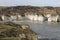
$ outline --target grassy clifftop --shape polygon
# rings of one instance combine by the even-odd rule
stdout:
[[[37,34],[30,29],[28,25],[24,24],[21,24],[21,25],[10,22],[6,22],[4,23],[0,23],[0,39],[3,40],[3,39],[6,40],[37,40]]]

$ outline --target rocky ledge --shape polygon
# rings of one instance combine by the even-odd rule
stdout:
[[[25,24],[21,24],[21,25],[10,22],[3,22],[5,23],[0,23],[0,39],[3,40],[37,40],[37,34],[35,32],[30,29],[29,25]]]

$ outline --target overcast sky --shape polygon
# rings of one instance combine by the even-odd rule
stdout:
[[[18,6],[22,5],[26,5],[37,6],[60,6],[60,0],[0,0],[0,6],[15,6],[20,5]]]

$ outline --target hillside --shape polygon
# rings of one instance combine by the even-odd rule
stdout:
[[[28,12],[36,12],[40,14],[41,12],[43,15],[46,14],[47,12],[50,13],[51,13],[51,9],[53,13],[52,14],[56,13],[54,14],[60,14],[60,7],[49,7],[51,6],[40,7],[28,6],[14,6],[12,7],[7,7],[3,8],[5,7],[0,8],[0,15],[4,15],[2,14],[9,16],[10,15],[14,15],[21,14],[22,16],[26,15],[23,13]],[[49,10],[50,10],[50,11],[49,12]]]
[[[30,29],[29,25],[25,24],[16,24],[12,22],[3,22],[5,23],[0,23],[0,40],[37,40],[37,34],[33,31]]]

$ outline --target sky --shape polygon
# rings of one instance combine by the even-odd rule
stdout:
[[[30,5],[31,6],[60,6],[60,0],[0,0],[0,6],[22,6],[26,5],[26,6]]]

